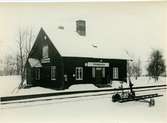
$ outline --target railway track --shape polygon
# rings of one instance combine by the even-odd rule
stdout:
[[[2,105],[9,104],[20,103],[24,103],[40,101],[58,100],[64,99],[75,98],[85,97],[96,96],[109,95],[113,94],[118,91],[127,90],[131,89],[129,88],[118,88],[116,89],[108,89],[92,90],[76,91],[63,92],[51,93],[38,94],[26,95],[14,96],[0,97],[1,106]],[[134,92],[140,92],[149,91],[158,90],[167,89],[166,87],[167,85],[159,85],[155,86],[142,86],[134,87],[132,88],[136,91]],[[64,95],[67,97],[59,97],[62,96]],[[84,94],[90,94],[88,95],[83,95]],[[106,92],[104,93],[99,93],[101,92]],[[82,95],[78,95],[78,94],[82,94]]]
[[[32,102],[45,101],[57,100],[68,99],[72,99],[86,97],[90,97],[95,96],[93,97],[97,96],[110,95],[111,95],[115,93],[116,92],[112,92],[108,93],[102,93],[98,94],[84,95],[76,95],[68,97],[62,97],[48,98],[39,98],[31,100],[27,99],[29,100],[23,100],[11,101],[7,101],[1,102],[1,105],[12,104],[28,103]],[[156,89],[151,89],[137,90],[136,92],[150,91],[157,90],[167,89],[167,88],[160,88]]]

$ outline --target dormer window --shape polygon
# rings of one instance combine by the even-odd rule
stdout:
[[[42,51],[42,55],[44,59],[47,59],[49,57],[48,54],[48,45],[44,45]]]
[[[86,35],[86,22],[83,20],[80,20],[76,21],[76,30],[79,35],[84,36]]]

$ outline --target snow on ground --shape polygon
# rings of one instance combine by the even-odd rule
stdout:
[[[18,91],[15,89],[18,87],[20,80],[20,76],[0,76],[0,96],[20,95],[32,94],[43,93],[57,92],[61,92],[60,90],[58,91],[47,88],[38,87],[34,87],[27,89],[22,89]],[[139,77],[136,81],[133,77],[131,81],[133,82],[134,86],[147,86],[152,85],[167,84],[166,82],[166,78],[162,77],[160,77],[158,82],[156,82],[152,79],[150,79],[147,77]],[[74,91],[83,90],[100,89],[105,89],[103,88],[98,88],[92,84],[80,84],[76,85],[73,85],[69,87],[70,88],[62,91]],[[112,88],[116,88],[120,87],[121,83],[117,81],[113,81],[112,86]],[[123,87],[128,87],[128,83],[123,83]]]
[[[0,96],[2,96],[11,95],[13,90],[17,87],[18,87],[20,80],[21,79],[20,76],[0,76]]]
[[[123,104],[118,103],[114,103],[110,100],[112,95],[94,96],[87,97],[71,98],[59,100],[42,101],[27,103],[22,103],[7,105],[0,105],[0,123],[60,123],[117,123],[167,123],[167,90],[159,90],[155,92],[165,95],[163,97],[155,98],[155,103],[156,103],[154,107],[148,107],[148,103],[140,102],[135,102],[121,103]],[[16,87],[17,87],[19,78],[18,76],[13,76],[11,77],[0,77],[0,94],[11,94],[11,90]],[[147,85],[164,84],[166,83],[165,78],[161,78],[156,84],[153,80],[148,81],[147,78],[142,77],[135,81],[134,82],[135,86]],[[20,94],[25,93],[23,94],[35,93],[54,92],[56,91],[39,87],[34,87],[36,88],[23,89],[18,92]],[[66,91],[90,89],[97,89],[94,85],[89,84],[87,85],[75,85],[71,86],[68,90],[64,90]],[[121,86],[115,82],[113,83],[113,87],[117,85]],[[137,93],[138,94],[142,94],[147,92]]]
[[[119,103],[113,103],[111,100],[111,95],[95,97],[86,97],[74,99],[56,100],[49,101],[45,102],[38,102],[26,104],[16,104],[13,106],[1,106],[0,109],[0,122],[5,123],[60,123],[114,123],[166,123],[167,121],[167,117],[166,119],[167,113],[167,96],[165,93],[165,96],[158,98],[154,99],[156,103],[154,107],[148,107],[148,104],[143,102],[130,102],[121,104]]]
[[[136,81],[136,79],[132,77],[131,80],[131,81],[134,85],[134,87],[137,86],[152,86],[156,85],[167,84],[167,82],[165,77],[159,77],[159,79],[160,80],[156,81],[153,79],[149,79],[149,77],[139,77]],[[120,85],[120,82],[116,81],[113,81],[112,88],[116,88],[120,87],[121,83]],[[123,86],[124,87],[129,87],[129,84],[128,86],[129,83],[125,83],[124,81]]]
[[[42,93],[55,92],[55,90],[45,88],[39,87],[34,87],[29,89],[25,89],[17,90],[18,85],[19,86],[21,79],[21,77],[19,76],[0,76],[0,96],[4,96],[17,95],[32,94]]]
[[[139,77],[139,79],[135,80],[135,78],[132,78],[132,83],[133,81],[134,86],[146,86],[144,85],[149,86],[163,84],[167,84],[166,79],[165,77],[159,77],[159,79],[160,80],[156,81],[155,80],[148,77]]]

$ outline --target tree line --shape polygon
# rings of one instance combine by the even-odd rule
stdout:
[[[166,76],[166,70],[165,59],[164,59],[162,51],[158,49],[153,49],[148,59],[148,64],[146,68],[145,68],[147,72],[147,75],[145,76],[149,76],[151,78],[155,79],[157,81],[159,78],[159,76]],[[128,77],[132,77],[132,76],[136,78],[136,79],[142,75],[141,60],[139,59],[136,61],[128,61],[127,70]]]
[[[32,28],[28,28],[22,29],[20,28],[18,31],[16,42],[16,47],[17,51],[16,54],[9,54],[3,59],[5,60],[1,60],[1,66],[4,68],[0,70],[0,75],[21,75],[21,78],[23,81],[24,77],[24,66],[28,57],[28,55],[32,47],[32,44],[34,40],[34,33]]]

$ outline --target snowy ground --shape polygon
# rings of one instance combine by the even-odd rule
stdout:
[[[28,89],[22,89],[18,91],[17,92],[17,88],[19,85],[21,78],[20,76],[0,76],[0,96],[6,96],[15,95],[30,94],[41,93],[54,92],[54,90],[44,88],[38,87],[36,87]]]
[[[0,111],[0,122],[5,123],[60,123],[114,123],[166,123],[167,121],[167,100],[166,95],[162,97],[158,98],[156,98],[156,105],[153,107],[148,107],[148,103],[138,102],[130,102],[121,104],[119,103],[113,103],[111,100],[111,95],[107,95],[109,96],[89,97],[79,98],[75,99],[55,100],[50,101],[46,102],[38,102],[26,104],[17,104],[10,106],[1,106]]]
[[[18,87],[20,80],[20,76],[0,76],[0,96],[5,96],[16,95],[33,94],[42,93],[57,92],[57,91],[50,89],[46,88],[39,87],[35,87],[27,89],[22,89],[18,91],[15,89]],[[156,82],[152,79],[150,79],[147,77],[141,77],[136,80],[132,78],[132,83],[133,81],[134,86],[145,86],[152,85],[167,84],[166,79],[167,78],[161,77],[160,77],[158,82]],[[66,91],[72,91],[83,90],[100,89],[98,88],[92,84],[80,84],[78,85],[73,85],[67,90],[63,90]],[[112,88],[116,88],[120,87],[120,82],[116,81],[113,81]],[[124,87],[128,87],[128,84],[126,83],[123,84]],[[104,89],[103,87],[102,89]]]
[[[96,96],[75,98],[71,99],[54,100],[48,101],[43,101],[27,103],[16,104],[6,105],[0,105],[0,123],[60,123],[117,123],[167,123],[167,95],[166,90],[159,90],[155,91],[165,96],[154,99],[156,103],[154,107],[148,107],[148,103],[140,102],[130,102],[121,104],[119,103],[113,103],[111,100],[111,95]],[[11,77],[0,77],[0,94],[5,95],[10,95],[12,90],[17,87],[19,78],[18,76],[13,76]],[[148,81],[148,79],[142,77],[135,81],[134,82],[135,86],[145,85],[164,84],[166,83],[165,79],[161,78],[156,84],[153,80]],[[34,88],[21,90],[17,94],[41,93],[52,92],[56,90],[45,89],[38,87]],[[75,85],[70,87],[68,91],[74,90],[97,89],[94,85]],[[113,87],[121,86],[115,82],[114,82]],[[137,93],[142,94],[147,92]]]

